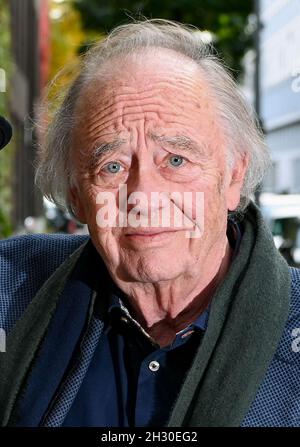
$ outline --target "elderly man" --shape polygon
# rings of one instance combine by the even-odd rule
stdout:
[[[80,73],[71,86],[53,120],[39,154],[36,179],[43,193],[55,202],[68,208],[82,222],[87,223],[90,237],[51,235],[16,237],[1,243],[1,325],[7,332],[6,352],[1,353],[0,382],[0,413],[2,426],[246,426],[300,426],[299,391],[300,277],[299,271],[290,269],[276,250],[258,209],[250,200],[268,165],[269,156],[255,120],[230,76],[201,40],[201,34],[194,30],[166,21],[145,21],[119,27],[91,50],[83,59]]]

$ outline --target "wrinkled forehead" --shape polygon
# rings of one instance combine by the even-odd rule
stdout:
[[[223,146],[223,134],[216,111],[216,104],[210,88],[197,63],[186,57],[180,55],[174,51],[161,49],[153,49],[142,55],[138,53],[122,58],[116,58],[108,61],[82,91],[77,105],[76,116],[76,124],[73,134],[73,145],[82,146],[82,137],[87,146],[92,146],[103,140],[114,139],[134,130],[134,126],[145,126],[148,135],[153,129],[161,135],[166,134],[170,136],[181,135],[188,136],[208,146]]]
[[[77,110],[79,113],[85,109],[92,107],[97,103],[99,107],[105,107],[108,102],[112,103],[116,96],[120,93],[129,94],[140,93],[144,90],[151,91],[151,88],[155,88],[160,94],[169,95],[171,100],[175,90],[183,90],[191,96],[190,100],[199,98],[203,99],[206,98],[213,102],[211,92],[202,70],[197,63],[186,56],[182,55],[175,51],[162,48],[151,48],[145,50],[122,56],[115,56],[104,63],[95,72],[83,88],[77,102]]]

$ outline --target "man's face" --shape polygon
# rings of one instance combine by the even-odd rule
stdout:
[[[171,51],[162,50],[140,56],[133,58],[117,69],[111,63],[111,79],[103,83],[92,82],[82,94],[77,106],[78,120],[73,140],[72,160],[77,182],[71,193],[78,217],[88,224],[90,234],[94,244],[113,276],[124,281],[156,282],[170,280],[185,276],[198,269],[200,274],[208,255],[224,249],[226,241],[227,209],[238,204],[238,191],[231,181],[226,165],[225,141],[216,113],[215,104],[196,64],[180,57]],[[102,228],[99,224],[99,211],[103,205],[99,204],[99,193],[112,193],[116,200],[118,214],[119,185],[126,185],[128,197],[134,192],[143,193],[149,200],[147,205],[140,203],[139,215],[150,215],[154,206],[150,196],[154,193],[166,193],[166,197],[170,197],[170,193],[193,193],[193,209],[184,209],[183,204],[175,200],[177,209],[187,218],[184,225],[175,228],[174,221],[162,227],[150,221],[148,225],[136,228],[131,225]],[[195,192],[204,193],[204,225],[201,237],[187,238],[187,227],[195,230]],[[162,214],[163,205],[158,205],[154,213]],[[127,212],[134,206],[128,205]]]

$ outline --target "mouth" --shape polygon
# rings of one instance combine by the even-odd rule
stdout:
[[[131,236],[137,236],[135,235],[142,236],[150,236],[157,235],[165,233],[174,233],[183,230],[180,228],[175,228],[177,229],[171,228],[140,228],[138,229],[130,229],[132,230],[126,232],[125,235],[130,237]]]
[[[162,240],[168,238],[176,233],[183,230],[181,229],[136,229],[126,233],[125,234],[126,239],[131,241],[146,242]]]

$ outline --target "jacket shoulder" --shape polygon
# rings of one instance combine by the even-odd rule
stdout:
[[[13,237],[6,239],[0,241],[0,328],[4,329],[8,332],[19,318],[39,289],[42,285],[51,275],[61,263],[77,249],[81,245],[88,240],[88,236],[69,235],[59,234],[36,234]]]
[[[260,387],[256,396],[242,425],[253,427],[300,427],[300,409],[298,404],[300,396],[299,378],[300,370],[300,270],[295,268],[290,267],[291,281],[290,308],[288,317],[278,346],[275,354],[270,364],[265,378]]]
[[[300,269],[292,267],[290,267],[291,281],[291,312],[293,317],[296,313],[296,315],[300,316]],[[300,325],[300,320],[299,323]]]

